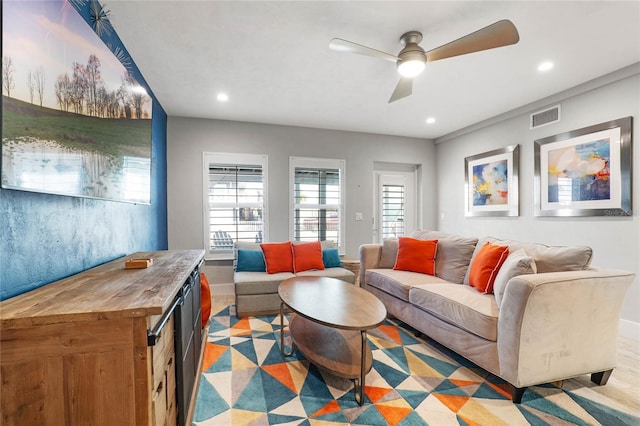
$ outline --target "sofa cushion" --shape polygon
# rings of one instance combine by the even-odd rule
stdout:
[[[310,270],[321,270],[325,269],[323,261],[321,243],[318,241],[314,242],[310,242],[301,244],[296,244],[292,245],[293,255],[294,273]]]
[[[485,339],[492,341],[497,341],[498,308],[493,294],[484,294],[469,286],[447,283],[440,284],[433,283],[426,285],[419,285],[412,287],[409,291],[409,302],[415,306],[445,321]]]
[[[211,307],[212,303],[211,294],[211,288],[205,273],[200,271],[200,278],[201,306],[201,327],[204,328],[208,322],[211,315]]]
[[[327,268],[323,270],[310,270],[301,272],[296,274],[296,276],[318,276],[335,278],[344,281],[351,283],[355,283],[355,274],[347,269],[340,267],[334,267],[332,268]]]
[[[417,230],[411,235],[415,238],[422,239],[438,239],[438,247],[435,262],[435,275],[447,281],[460,284],[464,282],[464,279],[471,261],[478,239],[476,238],[470,238],[438,231],[424,230]]]
[[[370,269],[365,272],[365,280],[366,284],[385,292],[405,301],[409,301],[409,289],[414,285],[436,283],[446,283],[446,281],[440,278],[431,275],[407,271],[396,270],[383,268],[384,269]]]
[[[383,239],[382,247],[380,257],[379,268],[393,268],[396,262],[398,250],[398,246],[399,242],[397,239]]]
[[[237,249],[237,259],[236,264],[235,271],[246,272],[266,272],[266,267],[264,257],[262,250],[253,250]]]
[[[489,242],[498,245],[508,245],[511,251],[515,251],[519,249],[523,249],[527,255],[532,257],[536,263],[537,273],[556,272],[585,270],[589,268],[592,256],[592,248],[585,246],[550,246],[542,244],[500,239],[492,237],[486,237],[479,242],[474,253],[474,257],[485,242]],[[467,272],[464,283],[469,284]]]
[[[252,294],[277,293],[278,287],[282,281],[295,276],[292,272],[285,272],[272,274],[268,274],[264,272],[236,272],[234,274],[235,294]]]
[[[435,275],[435,259],[438,240],[421,240],[408,237],[399,237],[398,252],[396,262],[393,269],[424,273],[431,275]]]
[[[322,249],[322,256],[324,267],[327,268],[342,267],[342,263],[340,258],[338,249],[334,248],[328,249]]]
[[[497,275],[494,283],[493,290],[498,307],[499,309],[502,303],[502,298],[508,282],[512,278],[519,275],[531,274],[537,271],[535,262],[532,257],[528,256],[523,249],[519,249],[511,253],[510,253]]]
[[[493,285],[500,268],[507,258],[509,254],[509,247],[496,245],[486,242],[471,262],[469,274],[469,284],[474,287],[479,291],[483,293],[493,293]]]
[[[264,254],[267,272],[271,274],[282,272],[293,272],[293,257],[291,245],[291,242],[284,242],[282,243],[264,243],[260,245]]]
[[[234,241],[234,252],[233,265],[233,269],[236,270],[237,266],[238,254],[238,250],[242,249],[245,250],[254,250],[262,251],[259,243],[243,241]]]
[[[252,250],[261,250],[261,243],[252,242],[246,241],[234,241],[234,254],[233,267],[235,271],[237,264],[237,252],[239,249]],[[331,249],[335,247],[335,244],[331,241],[327,241],[325,240],[320,242],[323,250],[327,249]],[[295,245],[301,243],[296,241],[292,243]]]

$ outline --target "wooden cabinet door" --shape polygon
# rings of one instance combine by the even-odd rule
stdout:
[[[131,351],[116,350],[107,352],[76,354],[64,357],[64,372],[66,384],[69,424],[76,425],[84,424],[107,425],[135,425],[135,402]]]
[[[41,358],[17,362],[3,363],[0,369],[0,380],[2,384],[2,391],[0,391],[2,416],[0,423],[5,426],[22,425],[58,425],[63,423],[65,408],[64,398],[63,363],[61,358]]]
[[[26,328],[2,330],[0,346],[2,392],[1,393],[2,425],[41,425],[58,424],[106,426],[119,425],[135,425],[134,358],[131,325],[131,320],[122,319],[111,321],[78,322],[70,324],[53,324]]]

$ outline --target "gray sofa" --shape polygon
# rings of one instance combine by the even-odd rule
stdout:
[[[589,373],[593,382],[604,385],[616,364],[618,326],[623,299],[636,274],[630,272],[590,267],[592,252],[588,247],[549,246],[487,237],[480,240],[436,231],[418,230],[411,236],[418,239],[438,240],[435,261],[435,276],[414,272],[393,269],[398,249],[398,240],[385,240],[383,244],[365,244],[360,247],[360,281],[362,287],[379,297],[391,315],[506,381],[511,385],[513,402],[520,403],[526,387],[561,380]],[[510,252],[525,253],[532,268],[521,275],[499,277],[507,263],[503,264],[498,276],[504,283],[492,294],[484,294],[469,285],[469,265],[485,242],[509,246]]]
[[[236,242],[234,252],[234,279],[236,314],[239,317],[265,315],[278,313],[280,308],[280,299],[278,293],[278,287],[281,282],[295,276],[322,276],[335,278],[352,283],[355,283],[355,273],[341,267],[333,267],[322,270],[310,270],[297,273],[285,272],[270,274],[266,272],[236,272],[238,249],[251,250],[260,250],[260,243]],[[322,249],[333,248],[333,243],[322,241]]]

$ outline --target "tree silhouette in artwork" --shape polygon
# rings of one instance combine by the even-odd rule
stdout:
[[[38,96],[40,106],[43,107],[43,101],[45,89],[45,84],[46,80],[43,66],[38,67],[33,75],[35,85],[35,89]]]
[[[121,78],[121,84],[119,88],[111,91],[106,89],[101,70],[101,63],[97,55],[91,54],[86,65],[74,62],[72,68],[72,74],[66,73],[60,74],[56,80],[55,87],[56,102],[61,110],[97,117],[108,118],[132,118],[139,119],[148,117],[143,108],[148,99],[145,92],[139,85],[131,73],[125,70]]]
[[[8,97],[12,96],[11,95],[11,90],[15,87],[15,83],[14,74],[15,70],[12,59],[8,56],[4,56],[2,66],[2,82],[3,88],[6,92]]]

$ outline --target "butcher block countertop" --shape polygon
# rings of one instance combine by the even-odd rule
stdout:
[[[173,250],[167,251],[139,252],[109,262],[9,299],[0,302],[0,328],[7,329],[49,324],[121,318],[143,317],[160,315],[169,308],[181,287],[195,267],[199,265],[204,256],[204,250]],[[128,259],[150,258],[154,261],[149,267],[142,269],[125,269],[125,263]]]

